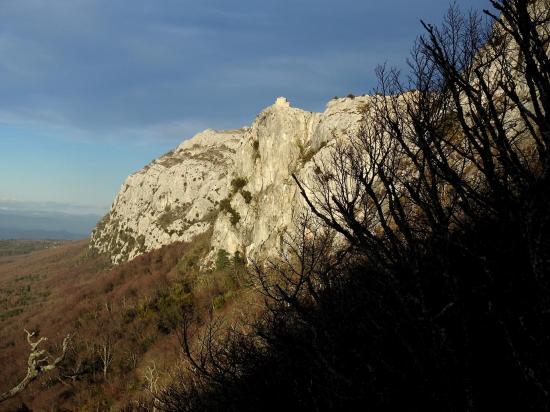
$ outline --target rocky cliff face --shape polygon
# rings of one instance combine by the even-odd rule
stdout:
[[[290,107],[286,99],[280,98],[257,117],[251,127],[229,131],[207,130],[184,142],[174,150],[154,161],[143,169],[127,178],[116,198],[110,211],[97,226],[92,235],[91,248],[97,252],[110,254],[113,263],[118,263],[132,258],[144,252],[181,240],[189,240],[198,234],[213,229],[211,258],[220,248],[232,253],[239,251],[251,257],[263,253],[269,254],[279,243],[282,234],[304,205],[291,175],[295,173],[307,182],[316,162],[325,157],[333,141],[355,132],[370,97],[365,97],[334,99],[328,103],[324,113],[313,113]]]

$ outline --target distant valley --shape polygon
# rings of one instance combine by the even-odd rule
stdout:
[[[13,205],[13,207],[6,207],[0,203],[0,235],[0,239],[31,239],[40,240],[44,239],[59,240],[71,240],[82,239],[88,237],[101,216],[93,213],[82,213],[48,210],[44,207],[37,207],[34,210],[30,207],[22,207],[19,205]]]
[[[34,240],[16,239],[4,240],[0,239],[0,257],[8,256],[12,256],[25,255],[37,251],[61,245],[65,242],[61,240]]]

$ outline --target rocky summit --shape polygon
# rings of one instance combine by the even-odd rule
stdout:
[[[302,198],[292,177],[293,172],[306,182],[310,181],[316,164],[325,160],[333,142],[356,131],[371,96],[353,97],[331,99],[323,113],[315,113],[292,107],[284,97],[278,97],[275,103],[261,112],[250,127],[226,131],[206,130],[185,141],[173,150],[157,159],[125,180],[110,210],[93,231],[90,247],[96,252],[109,254],[112,262],[117,264],[176,241],[188,241],[199,234],[212,230],[210,259],[222,248],[231,254],[238,251],[250,257],[271,253],[280,244],[281,236],[303,206]]]

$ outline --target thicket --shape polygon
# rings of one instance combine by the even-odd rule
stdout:
[[[491,2],[498,16],[486,11],[487,21],[475,14],[463,15],[452,6],[441,28],[424,24],[427,33],[413,47],[408,83],[403,83],[395,70],[378,69],[380,88],[368,109],[368,121],[350,142],[336,147],[330,162],[321,166],[315,184],[310,187],[294,178],[311,210],[285,239],[280,259],[256,264],[253,272],[266,301],[263,315],[252,324],[224,329],[215,321],[195,347],[191,342],[192,324],[184,315],[182,341],[190,368],[158,397],[162,408],[169,411],[222,410],[357,410],[442,410],[447,411],[548,410],[550,406],[550,299],[549,290],[550,240],[550,60],[547,55],[550,16],[546,1],[500,0]]]
[[[220,211],[224,212],[228,214],[230,219],[230,223],[234,226],[240,221],[241,217],[238,211],[235,210],[231,204],[231,200],[235,194],[240,192],[243,198],[248,205],[252,199],[252,194],[248,191],[242,189],[247,185],[248,181],[246,178],[236,177],[231,180],[232,191],[229,196],[224,199],[220,200]]]
[[[230,221],[233,226],[235,226],[240,220],[240,214],[235,210],[231,204],[231,196],[226,198],[225,198],[220,201],[220,211],[227,213],[230,217]]]
[[[231,183],[233,193],[236,193],[240,191],[248,182],[246,178],[238,177],[237,177],[233,179],[232,178]]]
[[[248,204],[250,203],[252,199],[252,193],[246,190],[241,190],[241,194],[243,198],[246,201],[244,202]]]
[[[261,157],[259,149],[259,142],[258,140],[254,140],[252,144],[254,160],[262,158]]]

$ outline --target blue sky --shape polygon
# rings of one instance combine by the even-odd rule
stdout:
[[[280,95],[287,96],[294,106],[321,112],[331,96],[368,93],[374,85],[374,67],[384,62],[401,67],[416,36],[422,32],[419,19],[438,24],[449,3],[443,0],[238,0],[0,0],[0,194],[0,200],[41,201],[86,205],[99,212],[105,211],[126,176],[204,128],[234,128],[249,124],[258,113]],[[464,0],[456,2],[465,9],[488,7],[486,0]]]

